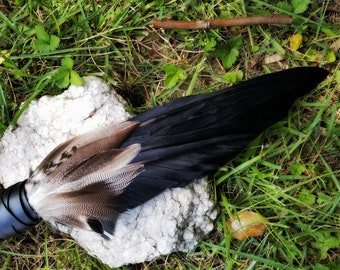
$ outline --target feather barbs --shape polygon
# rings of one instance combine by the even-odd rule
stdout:
[[[130,133],[140,123],[132,121],[128,121],[118,124],[110,125],[71,139],[56,147],[43,161],[27,180],[26,189],[30,204],[41,217],[55,224],[60,224],[89,230],[93,226],[99,229],[100,220],[113,220],[119,213],[120,204],[115,210],[115,197],[123,192],[126,187],[143,171],[144,165],[140,163],[130,163],[141,150],[140,144],[133,144],[119,149],[121,144]],[[89,225],[87,220],[92,220]]]

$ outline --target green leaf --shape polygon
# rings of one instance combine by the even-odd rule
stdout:
[[[242,40],[241,36],[237,36],[235,37],[230,39],[227,44],[229,44],[227,45],[233,48],[238,49],[239,49],[242,44]]]
[[[340,246],[340,239],[333,237],[329,235],[324,235],[327,236],[322,239],[323,238],[318,238],[316,242],[312,243],[312,246],[320,250],[320,255],[321,259],[323,259],[327,258],[327,251],[328,253],[329,249],[336,248]]]
[[[334,52],[332,51],[331,51],[327,53],[326,58],[327,63],[332,63],[336,61],[336,56]]]
[[[310,0],[292,0],[293,13],[298,14],[305,12],[307,10],[308,6],[311,2]]]
[[[49,35],[42,26],[36,26],[36,32],[37,38],[34,42],[33,40],[33,45],[36,50],[42,52],[46,52],[53,51],[58,47],[60,43],[60,39],[57,36],[53,35]]]
[[[239,54],[239,49],[242,43],[242,41],[241,36],[238,36],[231,39],[225,44],[217,48],[213,51],[211,53],[212,56],[215,56],[221,58],[223,66],[228,69],[232,67],[235,63]]]
[[[33,44],[35,49],[36,50],[40,52],[46,52],[50,51],[50,46],[49,42],[46,41],[42,39],[39,39],[35,40]]]
[[[177,68],[172,64],[167,64],[163,66],[163,69],[167,75],[170,74],[172,74],[176,72]]]
[[[330,237],[326,239],[325,243],[325,247],[329,249],[339,247],[340,245],[340,239],[335,237]]]
[[[61,63],[61,67],[59,68],[54,76],[56,85],[60,88],[65,88],[69,86],[69,84],[79,86],[83,85],[83,81],[82,79],[76,71],[72,70],[73,66],[73,61],[70,57],[66,57],[62,59]]]
[[[295,175],[296,176],[301,176],[306,170],[306,166],[303,164],[291,164],[290,166],[290,170],[291,174]]]
[[[70,57],[66,57],[62,59],[61,64],[62,67],[70,70],[73,68],[73,61]]]
[[[251,52],[254,53],[258,52],[260,49],[261,48],[257,45],[255,45],[251,47]]]
[[[164,66],[163,69],[165,71],[166,75],[165,81],[165,85],[170,88],[176,85],[179,80],[184,79],[186,78],[185,71],[181,68],[177,67],[172,64],[168,64]]]
[[[292,12],[293,9],[292,6],[285,2],[278,2],[277,5],[277,7],[288,12]]]
[[[318,197],[317,202],[319,204],[327,203],[328,202],[332,200],[332,197],[329,196],[321,192],[317,192]]]
[[[65,88],[69,86],[70,82],[70,70],[62,67],[60,68],[59,68],[54,76],[55,78],[55,82],[57,86],[57,87],[61,88]]]
[[[56,36],[55,35],[51,35],[50,38],[49,45],[50,43],[50,51],[53,51],[57,49],[60,43],[60,39]]]
[[[314,49],[309,49],[305,54],[307,59],[311,61],[314,61],[316,58],[318,54],[318,52]]]
[[[72,85],[79,86],[83,85],[83,81],[82,79],[76,71],[72,70],[71,69],[70,76],[70,82]]]
[[[43,40],[47,42],[49,42],[50,37],[49,35],[41,25],[37,25],[35,28],[37,37],[38,39]]]
[[[227,83],[233,84],[242,80],[243,78],[243,72],[241,70],[238,70],[234,71],[225,73],[223,77]]]
[[[315,266],[314,270],[330,270],[330,268],[326,266],[319,263],[318,262]]]
[[[302,189],[298,195],[297,197],[302,203],[307,205],[311,205],[315,203],[315,197],[311,192],[311,191],[305,188],[302,188]]]
[[[206,52],[208,52],[212,50],[216,45],[216,41],[215,38],[212,37],[211,39],[208,39],[206,44],[205,45],[203,50]]]
[[[222,59],[222,63],[225,68],[231,68],[236,61],[239,54],[239,53],[238,49],[235,48],[231,48],[229,52],[225,54],[223,58]]]

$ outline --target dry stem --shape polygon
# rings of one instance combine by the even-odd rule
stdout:
[[[164,20],[152,19],[152,26],[155,28],[178,29],[205,29],[217,27],[239,26],[265,24],[288,24],[292,22],[293,18],[287,15],[274,15],[270,16],[247,17],[229,18],[223,19],[201,20],[194,21],[172,20]]]

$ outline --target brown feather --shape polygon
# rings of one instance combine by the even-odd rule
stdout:
[[[131,121],[127,121],[117,124],[113,124],[103,127],[97,129],[84,134],[80,136],[75,137],[61,144],[48,154],[45,159],[41,162],[36,171],[42,171],[48,174],[55,170],[58,166],[62,164],[67,160],[71,158],[74,154],[82,149],[82,155],[87,157],[94,153],[104,151],[110,149],[117,148],[124,140],[139,124],[139,122]],[[81,159],[81,156],[77,157]]]
[[[71,139],[56,147],[43,161],[33,173],[27,181],[26,188],[30,204],[41,217],[55,224],[59,223],[67,226],[85,229],[90,229],[94,227],[100,230],[99,220],[114,220],[120,212],[119,206],[115,210],[115,197],[121,193],[143,169],[143,164],[139,163],[129,164],[140,151],[140,144],[133,144],[124,148],[119,148],[123,141],[140,123],[132,121],[128,121],[118,124],[110,125]]]

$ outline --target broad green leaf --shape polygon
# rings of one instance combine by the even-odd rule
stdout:
[[[79,86],[83,85],[83,81],[82,79],[76,71],[72,70],[71,69],[70,76],[70,82],[72,85]]]
[[[36,50],[40,52],[46,52],[53,51],[59,46],[60,40],[57,36],[53,35],[51,37],[50,35],[48,40],[44,39],[39,39],[39,38],[33,41],[33,45]]]
[[[241,36],[237,36],[232,38],[227,42],[229,43],[227,43],[229,47],[232,47],[236,49],[239,49],[242,44],[242,40]]]
[[[325,243],[325,247],[330,248],[328,249],[339,247],[340,245],[340,239],[339,239],[335,237],[330,237],[326,239]]]
[[[176,85],[179,80],[184,79],[186,78],[185,71],[181,68],[177,67],[172,64],[168,64],[164,66],[163,69],[166,73],[165,85],[170,88]]]
[[[278,2],[277,5],[277,7],[283,10],[290,12],[292,12],[292,8],[293,10],[292,6],[285,2]]]
[[[235,63],[239,54],[239,49],[242,43],[242,41],[241,36],[238,36],[231,39],[225,44],[217,48],[213,51],[210,54],[210,55],[218,57],[222,60],[222,63],[225,68],[231,68]]]
[[[64,68],[69,69],[71,70],[73,67],[73,61],[70,57],[67,57],[63,58],[61,62],[61,66]]]
[[[295,175],[296,176],[301,176],[306,170],[306,166],[303,164],[291,164],[290,166],[290,170],[291,174]]]
[[[303,203],[307,205],[311,205],[315,203],[316,198],[315,197],[311,192],[311,191],[305,188],[302,188],[302,189],[298,195],[297,198]]]
[[[165,71],[168,76],[168,74],[172,74],[176,73],[177,68],[172,64],[167,64],[163,66],[163,70]]]
[[[49,40],[50,46],[50,51],[53,51],[58,48],[59,44],[60,44],[60,40],[57,36],[53,35],[50,36],[50,42]]]
[[[66,57],[62,59],[61,63],[61,67],[59,68],[54,76],[56,84],[59,88],[65,88],[69,86],[69,84],[80,86],[84,83],[82,79],[76,71],[72,70],[73,66],[73,61],[70,57]]]
[[[57,87],[61,88],[65,88],[69,86],[70,82],[70,70],[62,67],[60,68],[59,68],[54,76],[55,78],[55,82],[57,86]]]
[[[336,248],[340,246],[340,239],[329,235],[323,239],[318,238],[318,239],[316,242],[312,243],[312,246],[320,250],[320,255],[321,259],[323,259],[327,258],[327,253],[329,249]]]
[[[255,45],[251,47],[251,52],[254,53],[258,52],[260,49],[261,48],[257,45]]]
[[[327,53],[326,58],[327,63],[332,63],[336,61],[336,56],[334,52],[332,51],[331,51]]]
[[[216,42],[215,38],[210,38],[212,39],[209,39],[207,43],[205,45],[203,50],[206,52],[210,51],[216,46]]]
[[[50,37],[48,33],[45,30],[43,26],[39,25],[38,24],[35,28],[37,37],[38,39],[43,40],[47,42],[49,42]]]
[[[42,39],[39,39],[35,40],[33,44],[35,49],[36,50],[40,52],[46,52],[50,51],[50,43]]]
[[[305,12],[307,10],[308,6],[311,2],[310,0],[292,0],[293,13],[298,14]]]
[[[242,80],[243,78],[243,72],[241,70],[238,70],[234,71],[225,73],[223,77],[227,83],[233,84]]]
[[[238,49],[232,48],[231,48],[229,52],[226,53],[222,59],[222,63],[225,68],[231,68],[236,61],[239,54],[239,53]]]
[[[36,50],[42,52],[46,52],[53,51],[59,46],[60,40],[57,36],[53,35],[49,35],[42,26],[39,25],[35,27],[37,38],[34,42],[33,40],[33,45]]]

